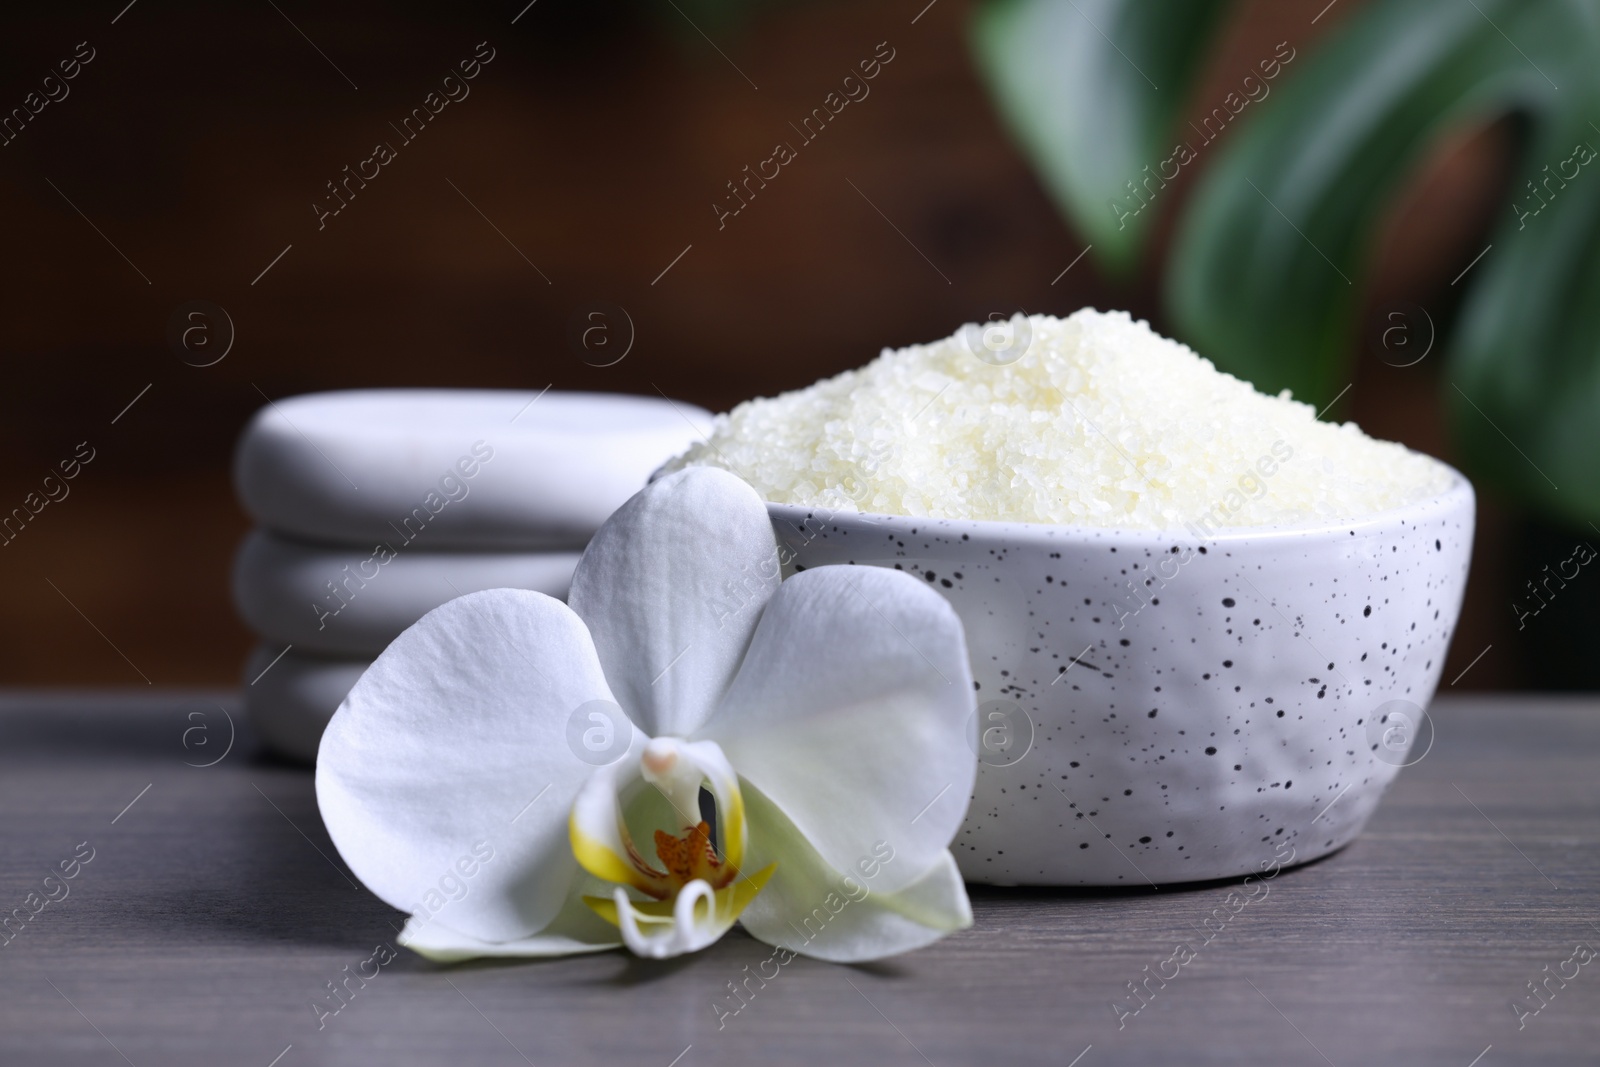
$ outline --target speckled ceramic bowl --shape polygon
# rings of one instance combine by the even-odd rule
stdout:
[[[966,877],[972,882],[1031,885],[1159,885],[1259,872],[1264,861],[1308,861],[1343,846],[1357,836],[1400,766],[1418,759],[1428,738],[1424,710],[1436,688],[1464,591],[1474,524],[1474,496],[1459,474],[1440,496],[1345,524],[1224,530],[1213,535],[972,521],[930,520],[768,504],[776,530],[797,568],[846,563],[892,567],[921,576],[951,601],[965,624],[976,684],[973,744],[981,763],[969,815],[952,848]]]

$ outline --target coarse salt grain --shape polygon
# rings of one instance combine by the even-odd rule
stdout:
[[[1085,309],[1065,318],[1020,315],[1005,326],[970,326],[941,342],[885,351],[874,362],[800,390],[744,403],[717,419],[710,437],[667,465],[667,472],[691,465],[717,465],[740,475],[768,501],[897,515],[1158,529],[1198,523],[1202,529],[1298,524],[1354,519],[1437,494],[1452,484],[1453,472],[1428,456],[1365,435],[1354,423],[1321,423],[1309,404],[1263,394],[1125,313]]]

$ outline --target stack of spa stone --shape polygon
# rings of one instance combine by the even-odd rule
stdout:
[[[397,635],[428,611],[459,595],[496,587],[519,587],[565,598],[580,553],[601,522],[646,482],[651,472],[707,432],[711,416],[700,408],[656,398],[580,393],[456,390],[365,390],[304,395],[270,403],[256,414],[242,436],[235,459],[235,485],[244,507],[257,524],[236,555],[232,586],[239,613],[261,640],[243,672],[244,703],[259,737],[281,755],[312,762],[324,725],[367,666]]]

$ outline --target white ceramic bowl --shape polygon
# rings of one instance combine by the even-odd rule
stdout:
[[[1469,483],[1456,473],[1452,486],[1437,497],[1345,524],[1224,530],[1212,535],[992,522],[931,520],[769,504],[776,532],[798,568],[844,563],[893,567],[919,575],[950,600],[965,625],[976,685],[974,747],[981,763],[968,816],[952,848],[968,881],[1020,885],[1145,885],[1237,876],[1289,858],[1301,863],[1340,848],[1357,836],[1400,766],[1420,758],[1431,739],[1424,711],[1437,685],[1465,587],[1474,523],[1474,495]]]

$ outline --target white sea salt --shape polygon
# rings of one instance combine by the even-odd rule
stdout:
[[[993,345],[986,349],[975,326],[939,342],[886,351],[866,366],[777,397],[748,401],[716,419],[711,437],[668,464],[667,471],[694,464],[720,466],[741,476],[769,501],[921,517],[994,520],[1156,529],[1199,523],[1201,529],[1351,520],[1442,492],[1455,476],[1431,457],[1367,436],[1353,423],[1321,423],[1311,405],[1263,394],[1126,313],[1083,309],[1064,319],[1047,316],[1013,319],[1006,330],[987,323]]]

